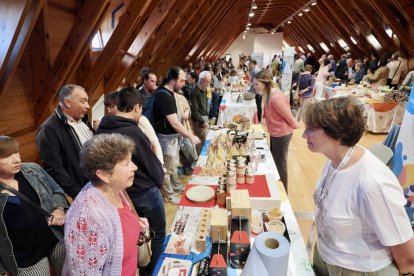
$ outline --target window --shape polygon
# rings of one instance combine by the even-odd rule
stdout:
[[[338,42],[341,47],[346,51],[348,51],[350,48],[349,47],[343,39],[339,39]]]
[[[100,31],[99,29],[98,31],[95,35],[92,41],[92,49],[103,49],[103,43]]]
[[[380,50],[382,47],[376,38],[371,34],[367,36],[367,39],[376,50]]]
[[[309,44],[308,43],[307,47],[313,54],[315,51],[313,47]]]
[[[327,46],[324,42],[321,42],[320,45],[327,54],[329,52],[329,48]]]
[[[385,31],[386,31],[387,35],[391,38],[393,37],[393,32],[391,28],[387,27]]]
[[[350,38],[352,42],[356,45],[357,43],[353,37],[351,36]]]

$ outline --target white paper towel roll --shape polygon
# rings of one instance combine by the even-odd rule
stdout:
[[[241,276],[286,276],[287,274],[289,257],[290,243],[285,237],[277,233],[271,232],[264,232],[257,236],[254,243],[242,272]]]

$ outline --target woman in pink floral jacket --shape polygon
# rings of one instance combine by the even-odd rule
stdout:
[[[77,197],[67,213],[65,228],[66,257],[62,275],[136,275],[137,267],[137,243],[140,231],[148,228],[148,222],[143,218],[138,218],[133,212],[122,191],[132,185],[134,171],[138,168],[131,162],[131,153],[135,148],[133,140],[119,134],[102,134],[94,137],[85,144],[81,151],[81,165],[91,181],[85,186]]]

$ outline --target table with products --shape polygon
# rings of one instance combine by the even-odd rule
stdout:
[[[248,92],[225,92],[221,101],[219,109],[219,114],[218,118],[217,125],[222,125],[226,123],[233,122],[238,122],[244,117],[248,118],[250,123],[258,123],[256,100],[255,102],[254,94],[251,94],[252,99],[246,101],[243,96],[244,93],[250,93]]]
[[[364,106],[364,114],[367,119],[367,130],[376,133],[387,133],[391,130],[392,126],[396,124],[401,125],[408,98],[402,93],[397,90],[393,90],[386,87],[368,87],[360,85],[355,85],[346,87],[342,86],[330,87],[325,85],[324,89],[327,100],[334,97],[350,96],[351,95],[358,97]]]
[[[278,265],[277,270],[273,269],[269,275],[314,275],[303,238],[288,198],[281,182],[274,162],[261,125],[252,125],[249,133],[232,131],[225,129],[210,130],[193,174],[185,189],[175,217],[168,234],[160,257],[153,274],[162,276],[173,275],[259,275],[260,266],[257,260],[260,250],[257,244],[261,241],[273,241],[277,238],[276,247],[270,247],[283,253],[280,258],[271,265]],[[232,172],[237,170],[237,185],[232,186]],[[224,181],[227,188],[232,187],[228,192],[222,190]],[[243,179],[239,180],[242,165],[244,170]],[[243,145],[239,144],[241,138],[247,138]],[[269,231],[276,227],[280,234]],[[264,270],[269,261],[263,259]],[[253,267],[249,260],[254,263],[255,273],[251,272]],[[223,145],[227,152],[221,152]],[[232,142],[226,141],[229,136]],[[233,159],[228,157],[233,153]],[[281,231],[278,227],[285,227]]]

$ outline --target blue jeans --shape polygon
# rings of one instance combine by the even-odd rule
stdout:
[[[151,243],[151,247],[152,253],[150,265],[152,271],[161,253],[166,234],[166,229],[165,231],[166,224],[165,211],[162,196],[160,190],[155,186],[154,186],[142,194],[131,199],[140,217],[146,217],[148,220],[150,228],[155,232],[155,236]]]

